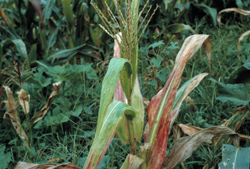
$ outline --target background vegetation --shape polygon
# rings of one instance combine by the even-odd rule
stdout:
[[[113,55],[114,41],[99,26],[102,22],[91,5],[89,0],[53,0],[49,1],[29,0],[20,1],[12,0],[0,0],[0,69],[0,86],[10,86],[15,100],[19,99],[16,93],[22,88],[30,95],[30,111],[28,116],[18,107],[18,115],[22,126],[30,139],[30,151],[27,150],[8,119],[4,119],[4,113],[8,111],[2,102],[7,99],[3,89],[0,90],[0,159],[3,163],[4,168],[13,168],[19,160],[34,163],[61,162],[72,162],[79,167],[83,166],[86,159],[95,134],[102,82],[103,78],[106,73],[108,64]],[[193,34],[207,34],[211,37],[212,47],[211,70],[208,63],[204,58],[205,52],[199,49],[196,59],[186,65],[182,79],[182,83],[201,72],[209,72],[211,76],[205,79],[190,95],[189,101],[184,102],[175,124],[187,124],[203,128],[220,125],[236,113],[240,106],[248,109],[248,104],[250,100],[249,74],[250,69],[249,50],[250,41],[249,37],[245,37],[241,43],[241,54],[238,53],[237,46],[240,35],[250,29],[249,17],[234,13],[223,14],[222,25],[217,22],[216,18],[219,11],[225,8],[236,7],[242,9],[249,10],[250,2],[242,0],[221,0],[207,1],[189,0],[178,0],[167,1],[153,0],[148,3],[153,9],[158,5],[159,7],[149,24],[139,44],[138,74],[142,93],[146,104],[163,86],[173,67],[175,58],[185,38]],[[221,160],[221,145],[205,144],[198,148],[185,163],[175,168],[200,168],[205,165],[216,167]],[[130,151],[128,147],[123,145],[118,138],[114,138],[108,150],[98,168],[120,168],[127,155]],[[62,82],[59,94],[54,100],[45,117],[34,125],[30,119],[35,113],[42,109],[53,90],[52,83]],[[249,121],[245,116],[235,122],[241,121],[238,132],[249,136]],[[94,1],[104,14],[108,17],[108,11],[103,1]],[[223,87],[227,83],[234,84],[227,89],[235,91],[235,95],[229,95]],[[168,147],[171,148],[174,142],[174,137],[172,131],[169,137]],[[110,10],[117,14],[112,0],[107,0]],[[242,147],[249,147],[250,141],[241,142]],[[146,1],[140,0],[140,9]],[[144,12],[140,20],[141,23],[147,12]]]

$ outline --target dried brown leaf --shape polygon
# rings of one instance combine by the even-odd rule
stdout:
[[[50,107],[56,95],[59,95],[59,91],[61,84],[61,82],[57,82],[59,83],[55,83],[53,84],[54,88],[54,89],[50,95],[46,104],[40,111],[36,112],[36,113],[31,119],[32,124],[34,124],[43,119]]]
[[[20,92],[17,92],[18,96],[19,102],[24,111],[25,114],[28,114],[29,113],[29,109],[30,95],[28,95],[26,91],[23,89],[21,89]]]
[[[249,35],[250,34],[250,30],[249,30],[245,32],[240,36],[240,37],[238,41],[238,46],[237,46],[239,54],[240,55],[241,50],[240,43],[243,39],[244,37]]]
[[[181,124],[177,124],[179,125],[175,125],[174,128],[173,133],[175,141],[176,140],[177,140],[181,137],[185,135],[183,134],[186,134],[190,136],[200,131],[201,130],[203,129],[201,128],[189,125]]]
[[[221,14],[225,12],[235,12],[239,13],[243,15],[250,15],[250,11],[248,11],[236,8],[229,8],[222,10],[218,13],[217,18],[218,24],[219,22],[222,26],[223,24],[221,22]]]
[[[190,136],[185,137],[181,138],[175,143],[170,152],[164,160],[164,162],[162,168],[167,169],[169,169],[173,168],[178,164],[184,161],[191,156],[192,152],[196,150],[201,144],[208,142],[215,136],[225,135],[229,135],[231,139],[232,139],[235,146],[239,146],[239,140],[240,136],[232,130],[231,129],[224,126],[215,126],[217,127],[212,127],[204,129]]]
[[[20,121],[18,117],[17,107],[19,103],[15,101],[13,97],[13,93],[11,91],[9,87],[5,86],[4,87],[8,101],[6,101],[4,102],[8,110],[9,111],[5,113],[3,119],[5,120],[10,119],[11,122],[14,128],[19,136],[25,143],[25,147],[27,147],[29,143],[29,140],[26,134],[21,125]]]

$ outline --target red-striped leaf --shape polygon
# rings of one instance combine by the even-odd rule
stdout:
[[[176,93],[180,83],[183,71],[188,60],[192,58],[197,51],[203,44],[206,46],[207,54],[210,54],[211,49],[208,47],[212,45],[205,43],[210,43],[210,40],[207,40],[209,35],[194,35],[187,38],[184,43],[176,58],[175,66],[166,83],[162,91],[157,94],[152,100],[148,106],[147,113],[148,113],[150,130],[150,135],[148,141],[150,145],[151,149],[147,167],[148,169],[153,168],[157,169],[161,167],[166,153],[167,147],[168,135],[170,127],[171,119],[171,111],[172,111]]]

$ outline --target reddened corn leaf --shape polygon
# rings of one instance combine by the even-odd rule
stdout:
[[[193,56],[202,45],[204,43],[209,43],[208,39],[208,35],[194,35],[187,38],[181,48],[176,58],[175,66],[166,83],[163,89],[153,99],[148,106],[147,113],[148,113],[150,130],[150,135],[148,141],[151,147],[150,158],[149,157],[147,168],[154,168],[156,169],[161,167],[164,158],[166,153],[167,147],[167,143],[169,130],[171,122],[171,111],[173,110],[173,106],[177,89],[179,85],[183,71],[185,67],[187,61],[193,57]]]
[[[39,0],[30,0],[30,1],[36,12],[40,19],[41,23],[41,29],[44,29],[45,27],[45,26],[42,13],[41,4]]]
[[[202,73],[192,78],[183,84],[178,90],[176,94],[175,100],[173,106],[171,113],[171,123],[170,128],[171,128],[173,124],[179,113],[180,108],[183,102],[186,98],[193,90],[195,88],[196,88],[203,79],[204,78],[209,74],[207,73]]]

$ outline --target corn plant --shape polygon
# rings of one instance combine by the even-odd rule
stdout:
[[[143,99],[140,91],[140,87],[137,72],[138,48],[138,41],[146,28],[143,29],[141,34],[137,37],[139,31],[144,21],[138,26],[138,21],[142,13],[138,14],[139,1],[135,1],[127,0],[125,8],[127,13],[123,14],[119,1],[114,1],[119,17],[119,21],[116,20],[114,16],[110,11],[111,21],[108,21],[94,3],[93,5],[97,12],[102,19],[104,24],[102,27],[111,37],[115,39],[114,58],[110,61],[108,70],[103,81],[97,127],[95,137],[87,159],[83,168],[96,168],[100,162],[113,138],[116,133],[122,142],[129,145],[131,153],[126,159],[122,168],[127,168],[124,166],[129,166],[135,168],[161,168],[166,154],[168,137],[171,128],[179,112],[180,107],[183,101],[194,88],[199,84],[202,79],[208,75],[207,73],[199,74],[188,81],[177,91],[187,61],[191,59],[199,48],[203,45],[207,51],[208,60],[210,60],[211,52],[211,43],[208,35],[194,35],[187,38],[184,43],[176,58],[174,67],[163,89],[152,99],[147,108],[147,112],[149,121],[144,133],[144,146],[140,146],[140,158],[135,154],[138,154],[136,146],[136,142],[140,142],[143,133],[144,121],[144,112]],[[215,135],[222,134],[227,130],[227,134],[235,134],[233,131],[222,126]],[[169,168],[173,167],[179,162],[172,162]],[[119,29],[119,31],[113,27],[114,23]],[[142,10],[146,8],[147,2]]]
[[[66,0],[61,2],[53,0],[49,1],[30,0],[28,1],[16,1],[10,0],[0,4],[0,11],[1,35],[0,39],[2,42],[3,49],[2,51],[3,55],[2,62],[6,60],[10,60],[9,51],[12,50],[16,58],[26,65],[26,68],[30,68],[36,66],[38,64],[42,65],[47,64],[61,64],[73,60],[76,64],[77,58],[88,57],[94,57],[99,60],[101,59],[101,53],[99,52],[92,53],[93,51],[97,51],[101,48],[103,48],[103,44],[101,42],[104,32],[101,28],[95,28],[95,25],[100,21],[93,22],[95,17],[91,15],[93,10],[93,8],[88,7],[89,0],[81,1],[76,1]],[[99,48],[93,47],[92,45],[96,46]],[[87,43],[91,45],[86,45]]]

